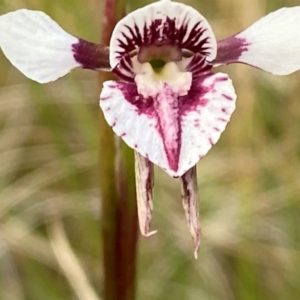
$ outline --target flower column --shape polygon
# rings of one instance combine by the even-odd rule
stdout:
[[[103,294],[105,300],[131,300],[135,299],[136,256],[137,236],[138,230],[135,189],[134,162],[133,151],[126,146],[123,142],[116,137],[104,118],[102,112],[100,112],[99,119],[100,146],[99,159],[99,180],[101,200],[102,206],[101,227],[103,238],[104,289]],[[115,0],[105,0],[104,15],[102,26],[102,33],[101,44],[108,45],[110,41],[111,34],[117,21],[122,17],[124,10],[124,2]],[[112,79],[112,75],[108,73],[100,73],[99,78],[99,83],[101,88],[104,81]]]

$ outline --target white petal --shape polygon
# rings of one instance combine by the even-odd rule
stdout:
[[[81,65],[73,58],[72,45],[80,41],[66,32],[55,22],[43,12],[22,9],[17,11],[6,14],[0,17],[0,46],[4,53],[11,63],[29,78],[41,83],[53,81],[67,74],[72,69]]]
[[[100,98],[100,105],[107,121],[117,135],[122,137],[126,143],[152,162],[162,168],[170,175],[174,177],[181,176],[198,162],[218,140],[225,128],[235,107],[236,96],[231,81],[227,75],[219,73],[214,75],[197,78],[193,83],[188,95],[174,98],[174,114],[170,110],[172,106],[171,97],[164,103],[168,106],[166,110],[163,104],[154,107],[152,97],[147,99],[138,94],[136,85],[132,83],[117,82],[111,81],[105,83]],[[168,93],[161,96],[172,97],[172,90]],[[161,114],[156,109],[162,109]],[[177,122],[176,126],[169,125]],[[160,118],[165,115],[164,121]]]
[[[214,34],[206,19],[197,11],[191,7],[183,4],[166,0],[162,0],[151,4],[137,10],[129,14],[117,24],[113,32],[110,44],[110,63],[112,68],[115,68],[124,54],[136,51],[145,46],[145,47],[154,45],[158,46],[166,45],[170,45],[206,55],[209,61],[213,60],[216,56],[216,50],[217,46]]]
[[[222,41],[218,43],[218,55],[215,61],[216,65],[232,63],[233,62],[240,62],[248,64],[277,75],[286,75],[300,69],[300,36],[299,32],[300,22],[300,6],[289,8],[282,8],[262,18],[245,30],[236,35]]]

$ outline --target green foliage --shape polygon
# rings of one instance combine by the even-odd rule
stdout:
[[[175,300],[218,299],[295,300],[300,298],[300,100],[300,72],[286,77],[277,77],[240,65],[221,69],[232,77],[238,96],[238,105],[231,122],[220,141],[198,165],[203,239],[198,261],[194,260],[192,242],[186,225],[180,197],[179,181],[171,178],[156,168],[155,202],[152,228],[159,230],[156,236],[146,239],[141,237],[139,245],[138,280],[138,299]],[[28,80],[10,65],[1,53],[0,101],[0,300],[96,299],[102,294],[103,268],[101,264],[100,213],[101,209],[98,190],[98,97],[97,74],[80,69],[57,82],[41,86]],[[99,40],[102,3],[96,0],[83,1],[29,0],[0,1],[0,14],[26,6],[30,9],[44,10],[70,33],[94,41]],[[225,37],[242,29],[269,11],[284,6],[295,5],[294,1],[253,1],[239,0],[217,1],[204,0],[193,3],[208,19],[219,38]],[[134,7],[138,7],[140,2],[134,2]]]

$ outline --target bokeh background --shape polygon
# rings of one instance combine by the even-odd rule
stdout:
[[[219,69],[230,74],[238,96],[237,108],[228,127],[218,143],[198,165],[201,216],[204,235],[198,261],[194,260],[191,239],[187,228],[181,203],[179,181],[170,178],[160,170],[156,169],[154,214],[152,228],[159,229],[158,234],[148,239],[140,238],[138,254],[138,300],[194,300],[203,299],[222,300],[247,299],[300,300],[300,72],[284,77],[277,77],[243,65],[233,65]],[[0,300],[60,300],[64,299],[99,300],[103,289],[103,269],[101,261],[100,204],[98,186],[98,149],[106,145],[99,145],[98,106],[99,87],[96,73],[85,70],[76,70],[66,77],[48,85],[40,85],[25,78],[0,54]],[[102,16],[102,0],[0,0],[0,14],[20,8],[43,10],[72,34],[94,42],[99,41]],[[195,7],[209,20],[219,40],[243,29],[262,16],[283,6],[300,5],[298,0],[192,0],[184,2]],[[133,9],[150,2],[131,0],[129,7]]]

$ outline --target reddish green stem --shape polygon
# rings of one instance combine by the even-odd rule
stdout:
[[[116,138],[112,130],[107,124],[101,111],[100,116],[100,153],[99,160],[100,182],[100,187],[102,206],[102,214],[101,218],[102,224],[103,246],[104,280],[104,290],[103,294],[104,300],[134,300],[136,287],[136,253],[138,228],[135,189],[134,172],[134,162],[133,151],[126,146],[119,139],[116,144]],[[106,0],[104,10],[105,16],[103,19],[101,44],[109,45],[111,34],[118,18],[122,16],[124,9],[121,4],[114,0]],[[100,74],[100,87],[104,81],[112,79],[112,74]]]

